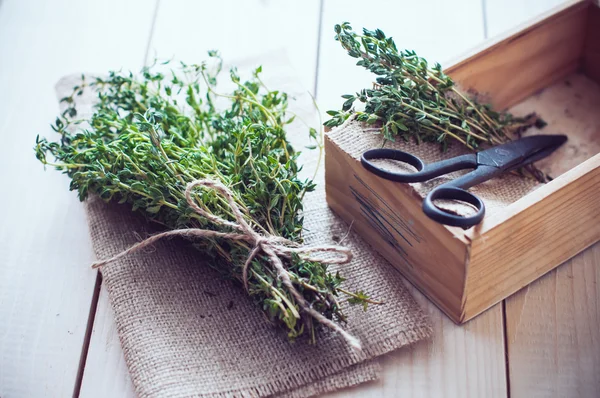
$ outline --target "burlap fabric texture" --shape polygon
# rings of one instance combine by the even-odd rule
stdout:
[[[532,179],[508,173],[496,178],[492,179],[469,189],[469,191],[480,197],[485,203],[487,216],[491,215],[496,211],[505,207],[538,188],[541,185]],[[359,160],[363,152],[370,149],[382,147],[383,139],[379,131],[379,127],[366,125],[351,118],[342,125],[333,129],[328,134],[329,138],[341,149],[353,158]],[[438,144],[430,143],[417,144],[413,141],[406,142],[399,139],[395,142],[385,141],[385,148],[398,149],[415,155],[420,158],[426,163],[430,163],[469,153],[465,147],[458,143],[453,143],[446,152],[442,152]],[[423,198],[435,187],[471,170],[466,170],[449,174],[421,183],[409,184]],[[455,213],[465,215],[472,211],[468,206],[457,202],[444,201],[438,206]],[[376,162],[380,167],[401,172],[410,172],[406,165],[398,162],[381,160]]]
[[[343,243],[353,249],[354,259],[340,270],[348,279],[344,286],[349,290],[360,289],[386,303],[364,312],[360,306],[348,306],[344,309],[348,317],[347,330],[360,339],[364,348],[361,353],[354,352],[341,337],[327,330],[322,331],[317,345],[311,345],[302,339],[291,344],[284,333],[273,328],[265,319],[261,311],[245,294],[242,287],[222,278],[203,260],[201,252],[195,250],[189,242],[182,239],[162,240],[151,251],[137,252],[102,268],[103,286],[108,292],[126,362],[137,394],[141,397],[192,397],[277,396],[306,397],[369,381],[378,378],[380,366],[374,358],[429,336],[431,329],[427,319],[407,290],[399,273],[379,256],[330,211],[326,204],[322,172],[317,179],[320,188],[306,197],[305,220],[305,243],[334,244],[340,237],[347,236]],[[102,260],[117,253],[143,238],[160,230],[124,205],[110,204],[91,198],[86,203],[90,232],[96,256]],[[268,82],[273,87],[279,87],[294,94],[285,65],[273,66],[283,80]],[[78,78],[70,77],[60,81],[56,88],[59,99],[69,93]],[[305,99],[304,106],[297,106],[296,113],[311,121],[315,118],[310,98]],[[89,111],[94,96],[85,95],[77,102],[82,115]],[[304,91],[300,89],[296,94],[297,103],[301,102]],[[312,120],[306,109],[312,109]]]

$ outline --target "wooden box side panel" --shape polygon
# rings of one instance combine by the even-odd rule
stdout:
[[[528,284],[596,242],[600,236],[600,153],[566,173],[510,206],[506,214],[498,216],[499,220],[489,220],[489,225],[494,225],[488,230],[485,223],[481,226],[482,234],[473,240],[468,278],[465,291],[466,299],[464,320],[470,319]]]
[[[411,282],[454,320],[459,323],[462,311],[464,287],[466,275],[467,244],[452,233],[450,229],[434,222],[424,215],[421,208],[421,199],[414,194],[409,186],[388,181],[378,177],[364,169],[358,160],[351,158],[326,136],[325,145],[326,154],[325,163],[327,201],[330,207],[347,222],[352,224],[353,229],[407,278]]]
[[[486,48],[472,56],[447,69],[446,73],[459,83],[463,90],[473,90],[483,96],[484,100],[492,103],[496,109],[504,109],[519,102],[539,90],[559,79],[573,72],[580,66],[586,34],[587,17],[589,4],[585,2],[579,2],[534,24]]]
[[[587,32],[583,60],[583,69],[586,75],[600,84],[600,6],[595,4],[590,4],[589,7],[587,25]]]

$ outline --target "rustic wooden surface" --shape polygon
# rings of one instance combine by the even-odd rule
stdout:
[[[483,44],[476,54],[448,68],[448,74],[458,81],[464,90],[474,90],[484,95],[497,109],[505,109],[522,101],[538,91],[577,70],[583,50],[585,38],[587,34],[586,25],[589,14],[587,2],[572,0],[560,6],[561,12],[552,12],[551,17],[545,13],[534,21],[530,21],[520,24],[505,34],[494,36],[493,45]]]
[[[506,300],[506,338],[511,367],[509,373],[512,396],[535,397],[600,397],[600,242],[511,297]]]
[[[339,106],[339,95],[369,83],[369,76],[356,69],[332,40],[332,24],[349,19],[356,26],[381,27],[403,45],[442,62],[478,44],[487,36],[503,32],[556,5],[560,0],[511,1],[501,0],[428,0],[412,2],[314,0],[303,2],[256,0],[243,2],[175,1],[92,1],[58,0],[44,3],[31,0],[0,0],[0,152],[0,173],[3,190],[0,206],[4,211],[0,239],[0,397],[60,397],[72,395],[87,397],[133,397],[134,393],[126,369],[105,291],[95,289],[97,274],[87,268],[92,256],[82,207],[67,189],[67,179],[55,172],[44,172],[31,151],[36,133],[50,134],[48,126],[57,110],[52,86],[61,75],[80,71],[101,72],[111,68],[136,69],[156,57],[201,60],[206,49],[219,48],[229,60],[284,48],[304,85],[316,95],[322,111]],[[600,245],[596,245],[463,327],[457,327],[417,292],[413,293],[433,317],[434,339],[385,357],[384,377],[380,381],[331,395],[338,397],[380,396],[395,397],[600,397]],[[85,339],[89,316],[94,322],[90,340]],[[81,353],[87,361],[80,364]]]
[[[141,0],[122,4],[117,0],[86,2],[63,0],[44,2],[30,0],[0,1],[0,171],[2,220],[0,224],[0,397],[63,397],[71,395],[78,378],[82,350],[97,276],[86,266],[93,257],[83,209],[73,192],[68,191],[68,178],[56,172],[46,172],[33,155],[36,134],[47,134],[58,110],[53,86],[63,74],[85,71],[101,71],[110,68],[138,68],[143,65],[152,13]]]

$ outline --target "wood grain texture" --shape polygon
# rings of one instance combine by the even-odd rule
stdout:
[[[379,381],[327,395],[332,398],[394,397],[411,398],[496,398],[507,397],[507,387],[505,375],[505,352],[501,304],[495,307],[465,325],[457,326],[433,304],[413,287],[409,285],[413,295],[429,315],[433,325],[434,333],[431,341],[423,341],[383,357],[382,362],[384,369],[382,377]]]
[[[457,238],[452,231],[445,226],[430,219],[422,213],[421,199],[411,186],[404,184],[397,184],[373,175],[341,148],[332,136],[327,135],[325,142],[325,162],[327,201],[332,210],[349,224],[373,247],[407,278],[414,285],[426,293],[433,301],[456,321],[460,320],[466,273],[466,264],[468,256],[468,242]],[[339,134],[336,130],[335,135],[342,134],[345,126],[341,126]]]
[[[569,0],[529,0],[525,1],[519,0],[485,0],[486,5],[485,9],[486,13],[487,27],[488,38],[503,34],[517,26],[522,24],[547,12],[555,7],[566,3]]]
[[[152,40],[149,46],[151,58],[183,60],[188,63],[198,63],[207,59],[207,51],[215,49],[220,51],[226,62],[233,63],[250,58],[256,59],[258,54],[284,50],[303,86],[312,91],[314,87],[317,55],[319,12],[320,6],[319,0],[310,0],[302,2],[289,0],[278,1],[266,0],[239,1],[233,0],[216,1],[206,0],[197,1],[177,0],[161,1]],[[265,64],[264,76],[277,71],[270,71]]]
[[[483,44],[473,55],[449,67],[446,71],[454,80],[458,82],[463,90],[473,90],[498,109],[502,110],[516,104],[541,89],[579,69],[585,43],[588,3],[584,1],[572,1],[560,7],[560,11],[552,10],[553,14],[543,16],[511,31],[506,35]]]
[[[508,345],[510,390],[511,398],[563,397],[600,397],[600,303],[600,243],[591,247],[506,300],[507,341]],[[599,80],[597,52],[598,48],[598,9],[594,7],[588,16],[586,45],[583,60],[584,71],[590,77]],[[580,235],[588,232],[589,228],[579,228],[573,233]],[[546,247],[554,251],[557,245],[548,243]],[[553,232],[563,233],[565,229],[561,228]],[[592,206],[598,208],[596,200]]]
[[[587,27],[586,25],[587,33],[583,58],[583,69],[587,76],[593,79],[600,84],[600,3],[596,2],[593,6],[590,7],[588,14]]]
[[[574,74],[534,95],[510,110],[519,116],[535,111],[549,124],[543,130],[527,132],[534,134],[567,134],[569,141],[549,157],[537,163],[540,168],[556,178],[510,206],[496,216],[488,218],[475,230],[468,231],[473,241],[465,313],[467,319],[516,291],[595,242],[600,234],[600,207],[596,205],[600,189],[600,117],[596,111],[600,105],[600,86],[582,74]]]
[[[3,210],[0,234],[0,394],[2,398],[35,397],[66,397],[73,393],[96,277],[88,265],[93,260],[84,212],[74,193],[68,191],[68,178],[53,170],[44,171],[43,167],[35,158],[33,150],[36,134],[56,138],[49,126],[59,112],[53,85],[64,74],[83,71],[102,72],[110,68],[139,68],[143,62],[146,38],[150,30],[151,14],[143,1],[131,1],[126,4],[111,0],[102,2],[58,0],[53,2],[41,2],[25,0],[4,0],[0,7],[0,133],[3,143],[0,147],[0,179],[2,186],[0,206]],[[106,29],[107,20],[112,29]]]
[[[114,319],[114,314],[109,301],[106,289],[102,289],[98,302],[98,306],[87,357],[87,362],[84,373],[79,397],[135,397],[135,393],[118,336]]]
[[[556,398],[560,397],[579,398],[596,397],[600,396],[600,244],[597,244],[582,253],[506,300],[507,339],[508,345],[511,398]]]
[[[600,207],[596,204],[600,193],[600,154],[596,156],[515,203],[515,207],[525,208],[475,239],[471,251],[471,265],[466,290],[465,320],[485,310],[489,305],[501,300],[596,242],[600,233]],[[510,205],[506,212],[511,212]]]

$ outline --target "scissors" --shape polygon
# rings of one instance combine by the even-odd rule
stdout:
[[[368,150],[362,154],[361,163],[366,169],[380,177],[391,181],[407,183],[422,182],[459,170],[470,169],[474,170],[446,183],[440,185],[430,191],[423,202],[423,211],[430,218],[442,224],[466,228],[471,227],[481,222],[485,213],[485,207],[483,201],[475,195],[466,190],[471,187],[510,171],[514,170],[546,157],[563,144],[568,138],[563,135],[537,135],[527,137],[475,153],[463,155],[433,163],[426,164],[418,157],[406,152],[386,148]],[[432,203],[437,199],[456,200],[468,203],[474,206],[477,210],[474,215],[459,216],[442,210]],[[399,161],[411,165],[418,170],[413,173],[399,173],[383,169],[372,163],[373,159],[383,159]]]

